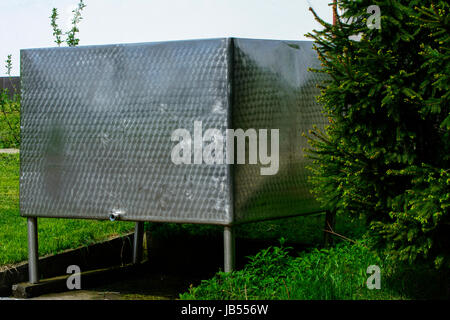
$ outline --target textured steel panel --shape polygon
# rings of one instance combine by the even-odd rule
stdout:
[[[268,40],[229,39],[202,40],[139,44],[21,50],[22,100],[22,128],[20,202],[22,216],[30,216],[107,219],[112,212],[124,213],[119,219],[229,224],[312,212],[320,209],[309,193],[302,147],[306,147],[306,141],[300,134],[315,125],[323,126],[326,122],[314,97],[320,93],[315,86],[321,79],[318,75],[307,71],[308,67],[319,66],[311,42],[291,42]],[[187,128],[192,134],[194,121],[203,121],[203,130],[216,127],[225,135],[225,128],[280,129],[280,169],[276,176],[260,176],[260,165],[174,165],[170,158],[173,143],[169,138],[176,128]]]
[[[228,72],[228,39],[118,45],[21,50],[21,70],[23,94],[21,120],[22,129],[20,199],[21,215],[28,216],[107,219],[112,211],[123,212],[121,220],[140,220],[226,223],[231,219],[226,165],[173,165],[170,156],[174,143],[170,141],[171,133],[178,128],[192,129],[194,120],[202,120],[204,126],[226,130],[228,118],[227,113],[229,85]]]
[[[294,42],[290,41],[235,39],[234,45],[233,98],[232,122],[234,128],[279,129],[279,172],[275,175],[260,176],[260,165],[252,165],[248,164],[235,166],[234,195],[235,221],[241,222],[266,219],[317,212],[321,209],[310,193],[307,181],[308,172],[305,167],[310,161],[304,157],[303,148],[308,146],[306,138],[302,136],[302,132],[307,132],[315,124],[322,129],[326,123],[326,119],[321,112],[322,109],[315,98],[321,93],[317,86],[325,77],[307,70],[311,67],[320,68],[320,63],[310,41]]]

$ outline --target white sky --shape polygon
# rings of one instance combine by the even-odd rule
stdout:
[[[298,40],[306,39],[304,34],[320,27],[308,9],[311,5],[319,15],[327,21],[332,21],[332,11],[328,4],[333,0],[85,0],[86,7],[82,13],[83,19],[79,26],[80,45],[144,42],[189,39],[227,37]],[[19,49],[56,46],[52,33],[49,16],[53,7],[59,8],[59,26],[66,32],[70,27],[71,12],[76,6],[79,0],[0,0],[0,76],[5,76],[5,61],[8,54],[13,54],[13,75],[19,75]]]

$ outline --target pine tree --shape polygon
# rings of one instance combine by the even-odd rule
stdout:
[[[380,248],[394,260],[414,262],[418,259],[433,262],[439,267],[450,267],[450,189],[449,156],[450,152],[449,79],[450,72],[449,5],[446,1],[420,0],[338,0],[338,7],[344,11],[333,25],[322,20],[313,12],[323,28],[307,35],[315,40],[315,47],[322,62],[323,69],[313,71],[329,74],[329,80],[323,84],[319,101],[331,121],[324,133],[316,129],[311,131],[309,156],[314,159],[311,181],[314,187],[313,192],[325,207],[336,210],[338,214],[363,215],[370,226],[369,234],[373,246]],[[380,28],[370,28],[372,12],[367,10],[372,5],[378,5],[381,15]],[[355,35],[361,35],[361,40],[355,41]]]

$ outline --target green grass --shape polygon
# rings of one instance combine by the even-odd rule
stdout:
[[[19,262],[27,259],[27,227],[26,218],[20,216],[19,209],[19,154],[0,154],[0,266]],[[132,230],[134,224],[130,222],[118,222],[83,220],[39,218],[38,222],[39,244],[39,252],[41,256],[60,252],[66,249],[79,247],[103,240],[115,235],[123,234]]]
[[[369,300],[426,299],[449,299],[449,294],[447,290],[448,274],[443,274],[417,266],[410,267],[389,265],[388,260],[380,258],[376,253],[371,251],[361,242],[354,244],[346,242],[329,249],[315,249],[295,255],[290,254],[288,249],[282,246],[264,249],[254,256],[250,257],[250,261],[243,269],[229,273],[218,272],[212,279],[202,281],[198,287],[191,287],[189,291],[180,295],[180,299],[199,300],[232,300],[236,299],[245,300],[260,299],[267,300],[271,299],[292,300],[308,299],[321,300]],[[368,289],[366,283],[368,276],[366,270],[369,265],[378,265],[381,270],[381,289]]]
[[[304,252],[297,256],[289,256],[289,250],[283,247],[271,247],[260,251],[257,255],[253,256],[243,270],[236,271],[231,274],[219,273],[210,280],[203,281],[200,286],[191,288],[189,292],[181,295],[181,299],[305,299],[351,299],[364,298],[375,294],[364,286],[367,277],[365,273],[367,266],[374,264],[381,265],[381,260],[362,246],[353,246],[349,244],[342,244],[328,250],[324,249],[315,249],[310,252]]]

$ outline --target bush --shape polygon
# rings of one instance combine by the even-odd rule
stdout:
[[[374,1],[381,9],[381,29],[369,29],[366,24],[368,17],[367,8],[375,3],[371,0],[338,0],[338,6],[346,10],[335,26],[316,18],[325,28],[308,35],[315,40],[317,51],[323,64],[323,69],[314,71],[330,74],[330,78],[323,86],[319,99],[331,121],[325,132],[314,130],[310,132],[311,156],[317,166],[312,168],[313,174],[311,178],[316,196],[325,206],[344,214],[363,215],[371,225],[370,233],[372,245],[380,248],[394,260],[400,262],[412,262],[422,260],[435,263],[438,267],[450,267],[449,160],[450,149],[449,80],[449,12],[450,6],[446,1],[419,0],[386,0]],[[361,41],[355,41],[351,35],[362,34]],[[343,18],[353,17],[353,23],[343,23]]]

